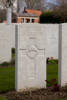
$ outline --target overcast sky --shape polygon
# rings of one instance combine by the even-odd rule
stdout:
[[[55,3],[56,0],[47,0],[48,2]]]

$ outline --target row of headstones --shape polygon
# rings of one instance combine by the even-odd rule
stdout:
[[[7,61],[8,63],[11,59],[11,49],[14,48],[15,48],[15,25],[17,24],[12,24],[8,25],[4,24],[0,24],[0,63],[5,62]],[[59,27],[58,26],[60,25],[56,24],[45,24],[41,26],[44,26],[44,28],[46,27],[46,29],[45,28],[44,30],[44,35],[46,32],[47,36],[47,40],[48,44],[47,42],[48,47],[46,48],[48,48],[47,51],[47,57],[55,57],[53,58],[58,59],[58,36],[59,32],[57,31],[59,31]],[[23,27],[23,25],[26,27],[27,27],[27,23],[25,24],[22,24],[21,27],[22,29]],[[29,27],[34,27],[33,24],[28,24]],[[27,33],[28,29],[25,29],[24,32]],[[4,48],[5,46],[5,50]],[[35,28],[34,29],[35,31]]]
[[[16,69],[15,86],[17,91],[31,88],[42,88],[46,87],[46,81],[45,83],[46,77],[46,62],[47,46],[47,35],[46,24],[45,26],[43,25],[37,24],[33,24],[33,27],[28,25],[27,26],[23,25],[23,28],[21,25],[17,25],[16,28]],[[66,69],[67,65],[67,24],[60,24],[59,27],[59,58],[58,75],[58,84],[62,86],[66,85],[67,81],[67,67]],[[24,31],[27,30],[27,32]],[[45,30],[45,34],[44,32]]]
[[[4,28],[3,27],[3,23],[2,26],[0,28],[1,33],[2,33],[2,29],[4,32],[4,34],[1,34],[0,35],[0,62],[1,60],[5,61],[5,58],[8,62],[10,58],[11,60],[11,54],[12,42],[9,41],[12,40],[13,37],[12,36],[10,33],[12,32],[13,35],[13,30],[15,30],[16,36],[15,34],[16,42],[15,40],[16,46],[16,76],[15,74],[16,78],[15,82],[16,90],[17,90],[29,88],[41,88],[46,87],[46,82],[45,84],[46,76],[46,65],[47,49],[48,48],[47,45],[48,43],[47,38],[47,34],[48,32],[50,33],[48,26],[49,25],[33,24],[24,24],[16,25],[16,28],[11,28],[11,27],[9,24],[7,28],[6,24]],[[67,52],[66,53],[67,49],[67,43],[66,34],[67,34],[66,32],[67,24],[61,24],[56,27],[56,31],[58,31],[59,35],[59,59],[58,76],[58,83],[62,86],[66,84],[67,83],[66,74],[67,70],[66,72]],[[53,28],[52,30],[53,34],[55,31]],[[51,47],[53,46],[52,44]],[[51,26],[50,24],[49,26]],[[47,30],[48,27],[48,31]]]

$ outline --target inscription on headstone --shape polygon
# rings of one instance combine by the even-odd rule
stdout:
[[[16,90],[18,90],[16,91],[21,90],[29,88],[41,88],[46,87],[46,82],[45,84],[46,76],[46,34],[44,34],[44,28],[46,28],[42,25],[38,24],[23,24],[21,25],[17,25],[16,28],[17,32],[16,30]],[[27,33],[25,33],[26,31],[27,29]]]

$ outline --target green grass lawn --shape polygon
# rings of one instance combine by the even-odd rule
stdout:
[[[15,71],[14,67],[9,67],[11,66],[7,67],[3,68],[4,67],[0,68],[0,92],[5,92],[6,91],[13,90],[15,86],[14,82],[15,80],[15,74],[14,76]]]
[[[47,80],[49,81],[53,79],[56,79],[56,82],[54,83],[58,82],[58,64],[48,64],[47,67]]]
[[[12,67],[8,66],[10,67],[7,67],[3,68],[5,67],[0,68],[0,92],[12,90],[14,90],[15,86],[15,69],[16,68]],[[48,65],[47,66],[47,80],[52,80],[50,79],[56,78],[57,81],[58,77],[58,64],[50,64]]]
[[[4,92],[14,90],[15,88],[15,69],[16,68],[12,67],[8,66],[10,67],[4,67],[0,68],[0,92]],[[50,81],[51,79],[55,79],[58,80],[58,64],[51,64],[47,65],[47,80]],[[5,98],[0,96],[0,100],[8,100],[6,99]],[[61,100],[67,100],[67,99],[58,99]]]

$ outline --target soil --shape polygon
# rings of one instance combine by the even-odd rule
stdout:
[[[59,100],[60,98],[64,99],[62,98],[67,98],[67,86],[62,88],[61,88],[58,90],[54,90],[54,87],[49,88],[45,89],[39,89],[31,90],[20,92],[13,91],[5,93],[0,94],[3,96],[4,96],[9,100]]]

